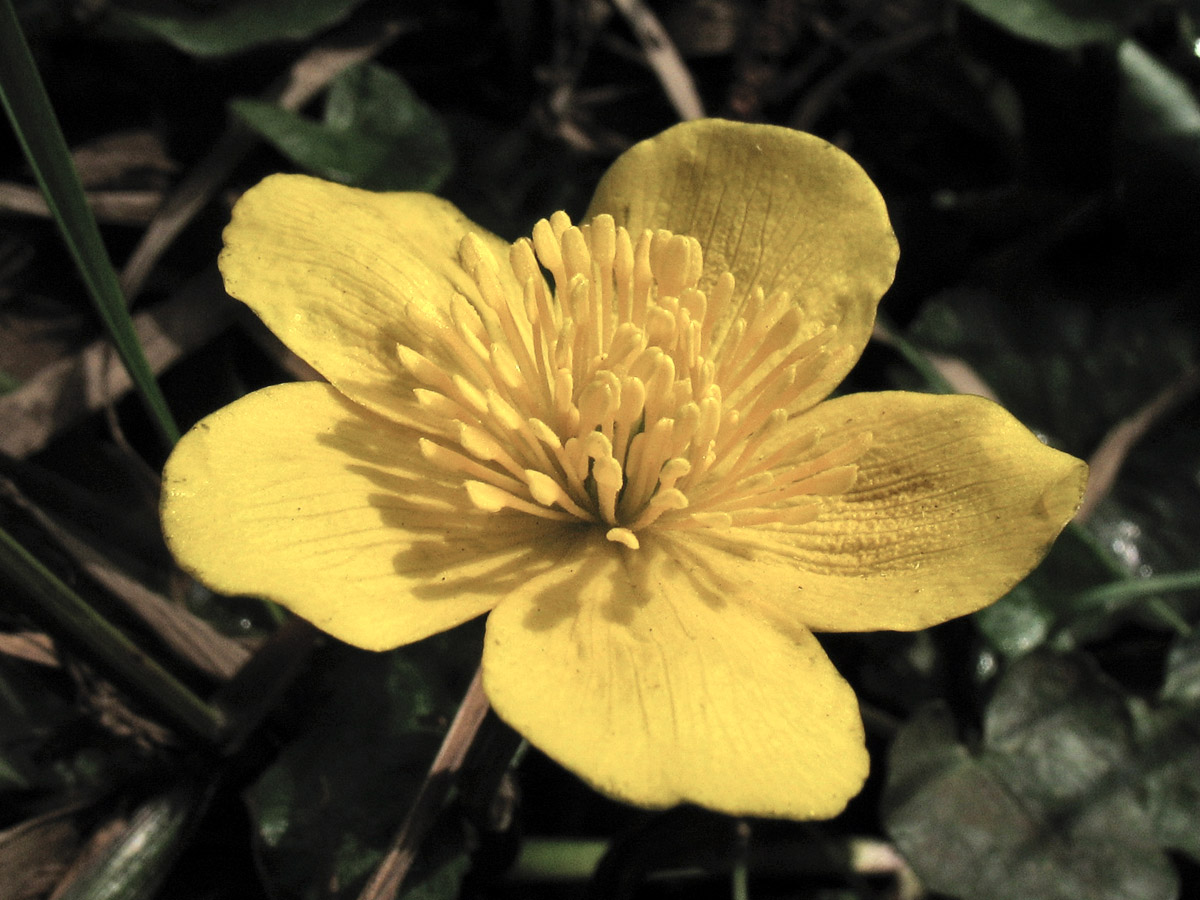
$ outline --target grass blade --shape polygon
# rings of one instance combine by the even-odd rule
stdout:
[[[28,603],[30,615],[55,628],[55,633],[87,648],[97,661],[141,698],[210,744],[222,740],[225,726],[224,717],[160,666],[44,566],[4,530],[0,528],[0,571],[12,586],[11,599]]]
[[[174,443],[180,434],[135,334],[116,275],[93,216],[57,120],[21,30],[11,0],[0,0],[0,99],[80,275],[123,362],[158,427],[169,442]]]

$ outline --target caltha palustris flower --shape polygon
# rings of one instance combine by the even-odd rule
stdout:
[[[269,597],[351,644],[378,650],[413,642],[487,612],[483,687],[499,715],[549,755],[607,794],[654,808],[686,801],[737,814],[807,818],[835,816],[862,785],[869,763],[855,694],[825,656],[813,632],[922,628],[981,608],[1003,594],[1035,565],[1081,501],[1085,465],[1044,445],[999,406],[980,398],[895,392],[829,397],[863,351],[898,252],[881,195],[854,161],[821,139],[783,128],[708,120],[680,125],[624,153],[605,176],[579,226],[558,212],[512,246],[473,224],[449,203],[424,193],[370,193],[300,176],[269,177],[238,202],[219,263],[228,289],[329,382],[280,385],[253,393],[206,418],[183,439],[166,466],[162,522],[181,564],[216,590]]]

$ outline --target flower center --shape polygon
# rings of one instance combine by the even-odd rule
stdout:
[[[824,447],[819,431],[784,428],[790,416],[813,402],[804,396],[829,363],[832,328],[813,332],[785,291],[766,296],[760,288],[736,301],[733,275],[724,272],[701,291],[703,260],[698,240],[666,231],[645,232],[635,238],[605,214],[578,228],[561,212],[535,225],[532,237],[512,244],[506,272],[485,244],[471,233],[460,244],[460,264],[477,286],[478,300],[456,295],[448,319],[424,348],[399,347],[401,363],[417,383],[415,399],[425,411],[421,452],[433,464],[462,475],[472,507],[489,512],[511,509],[546,518],[591,523],[604,528],[608,538],[635,549],[642,529],[726,528],[750,525],[781,527],[809,522],[820,513],[820,498],[849,490],[871,435]]]

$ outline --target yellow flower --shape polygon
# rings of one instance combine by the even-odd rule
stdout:
[[[981,608],[1001,595],[1034,566],[1079,504],[1086,467],[1045,446],[998,406],[976,397],[879,392],[823,401],[848,372],[868,340],[879,298],[891,282],[897,252],[882,198],[854,161],[818,138],[784,129],[711,120],[680,125],[626,152],[606,174],[580,227],[559,212],[511,246],[474,225],[446,201],[424,194],[374,194],[299,176],[272,176],[243,196],[235,210],[220,263],[227,287],[330,383],[285,384],[253,393],[203,420],[180,443],[166,466],[163,522],[171,547],[184,566],[218,591],[269,597],[349,643],[377,650],[413,642],[489,611],[483,663],[485,690],[499,715],[548,754],[603,792],[649,807],[688,801],[731,813],[809,818],[834,816],[861,787],[869,765],[856,698],[822,651],[812,632],[922,628]]]

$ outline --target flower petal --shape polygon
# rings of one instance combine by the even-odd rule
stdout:
[[[498,714],[542,750],[603,792],[640,805],[662,808],[685,800],[734,814],[818,818],[834,817],[861,787],[869,766],[856,699],[807,629],[775,625],[756,612],[710,592],[670,555],[671,544],[648,534],[635,552],[606,540],[596,529],[564,534],[556,549],[560,562],[521,593],[503,601],[489,616],[484,656],[484,687]]]
[[[458,265],[458,241],[472,230],[502,259],[507,259],[508,244],[474,225],[446,200],[422,193],[374,193],[298,175],[275,175],[252,188],[236,203],[219,263],[228,293],[249,305],[279,338],[350,398],[406,423],[412,383],[397,357],[397,343],[421,348],[447,326],[450,300],[456,292],[477,299],[477,285]],[[520,289],[509,271],[507,287],[520,297]]]
[[[181,439],[165,467],[162,518],[167,541],[182,566],[216,591],[265,597],[280,603],[336,637],[368,649],[387,649],[452,627],[490,609],[522,579],[546,537],[546,525],[533,517],[516,515],[498,524],[496,517],[464,515],[465,497],[461,484],[447,483],[418,453],[416,435],[349,402],[326,384],[284,384],[251,394],[205,419]]]
[[[768,294],[785,289],[804,313],[804,323],[812,335],[835,324],[838,332],[830,346],[837,358],[811,392],[811,402],[826,396],[841,381],[867,344],[879,299],[892,282],[898,250],[881,195],[857,163],[836,147],[811,135],[777,126],[703,120],[678,125],[629,149],[616,161],[598,185],[588,216],[607,212],[635,235],[644,229],[666,229],[698,238],[704,253],[703,289],[709,290],[720,272],[731,271],[737,282],[734,303],[727,309],[710,309],[717,333],[724,332],[745,294],[758,285]]]
[[[843,496],[824,499],[821,517],[805,525],[732,529],[722,534],[692,532],[698,544],[725,552],[705,554],[714,582],[748,587],[767,608],[818,631],[914,630],[978,610],[1004,594],[1039,562],[1079,506],[1088,470],[1082,461],[1046,446],[1000,406],[980,397],[886,392],[852,395],[831,400],[793,420],[782,430],[794,437],[815,427],[823,430],[822,445],[839,447],[865,431],[874,435],[852,488]]]

